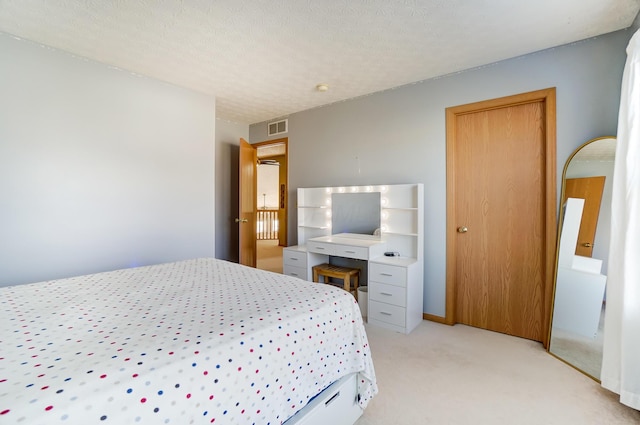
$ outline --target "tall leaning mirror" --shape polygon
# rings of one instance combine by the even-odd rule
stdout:
[[[563,172],[558,234],[554,299],[551,321],[549,351],[553,355],[593,378],[599,380],[602,361],[602,353],[606,281],[610,231],[612,183],[616,141],[615,137],[602,137],[588,141],[577,149],[568,159]]]

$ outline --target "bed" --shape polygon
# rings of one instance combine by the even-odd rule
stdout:
[[[345,403],[356,415],[347,421],[353,422],[377,392],[374,369],[360,311],[352,295],[333,286],[313,283],[220,260],[205,258],[144,267],[132,268],[72,278],[0,288],[0,422],[27,424],[253,424],[316,423],[303,420],[322,404],[328,406],[344,388],[352,386],[355,395]],[[353,415],[337,412],[338,418]]]

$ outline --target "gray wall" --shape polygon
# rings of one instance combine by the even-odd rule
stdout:
[[[239,201],[238,197],[239,189],[238,185],[239,171],[238,165],[239,161],[239,138],[249,139],[249,125],[216,119],[216,174],[215,178],[216,196],[216,258],[239,262],[238,227],[234,220],[238,215]]]
[[[139,265],[214,255],[214,167],[215,99],[153,80],[138,76],[0,33],[0,219],[0,286],[45,280]]]
[[[632,24],[629,29],[631,32],[631,34],[629,35],[633,35],[639,28],[640,30],[640,13],[638,13]]]
[[[558,187],[565,160],[576,147],[593,137],[615,134],[622,73],[625,59],[625,47],[631,35],[630,31],[621,31],[611,34],[505,61],[491,65],[295,114],[289,115],[289,208],[294,212],[296,207],[295,190],[299,187],[407,183],[425,183],[425,279],[424,312],[438,316],[445,316],[446,221],[445,108],[458,105],[552,87],[557,87],[557,135]],[[250,142],[268,140],[266,122],[250,126]],[[290,214],[289,229],[289,245],[297,240],[295,214]]]

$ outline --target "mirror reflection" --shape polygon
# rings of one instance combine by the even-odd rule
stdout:
[[[549,352],[595,379],[599,379],[602,360],[602,351],[605,301],[605,292],[610,231],[612,183],[616,141],[614,137],[603,137],[588,141],[574,152],[567,161],[563,174],[561,206],[558,234],[559,238],[556,266],[556,279]]]

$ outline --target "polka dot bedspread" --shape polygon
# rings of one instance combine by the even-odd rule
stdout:
[[[358,306],[350,293],[329,285],[317,284],[220,260],[204,258],[38,283],[0,288],[0,424],[282,424],[331,383],[348,374],[358,373],[359,404],[364,408],[377,391],[373,363]]]

